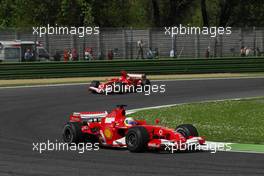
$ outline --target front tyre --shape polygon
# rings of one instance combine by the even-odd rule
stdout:
[[[183,124],[178,126],[177,126],[175,130],[177,132],[181,134],[186,138],[188,138],[192,136],[192,137],[196,137],[199,136],[198,133],[197,129],[192,125],[190,124]]]
[[[69,122],[64,126],[62,136],[64,142],[69,144],[72,143],[78,143],[83,141],[83,134],[81,130],[81,124],[78,122]]]
[[[127,147],[130,152],[143,152],[147,150],[147,146],[149,141],[149,135],[146,129],[146,128],[140,126],[136,126],[129,129],[125,137],[126,137],[126,143]]]

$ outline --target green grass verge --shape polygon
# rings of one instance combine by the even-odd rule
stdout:
[[[146,119],[149,123],[154,123],[155,118],[160,118],[160,124],[173,128],[180,124],[190,123],[196,126],[201,136],[205,136],[207,140],[212,141],[230,142],[237,143],[264,144],[264,97],[257,98],[238,100],[229,100],[213,102],[195,103],[178,105],[176,106],[156,109],[152,109],[139,111],[130,116]]]
[[[234,151],[238,151],[253,152],[257,152],[264,153],[264,145],[248,144],[231,144],[232,150]]]

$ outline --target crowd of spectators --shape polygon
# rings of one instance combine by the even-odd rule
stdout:
[[[92,47],[86,47],[83,52],[83,58],[80,59],[77,49],[73,48],[74,49],[64,49],[63,54],[60,53],[56,51],[55,55],[54,56],[54,60],[57,61],[61,60],[61,57],[63,57],[63,61],[67,62],[70,61],[87,60],[85,61],[102,60],[113,60],[118,54],[118,48],[110,49],[108,49],[105,53],[101,51],[97,52],[98,53],[96,56]],[[138,40],[136,43],[137,52],[136,59],[158,59],[159,57],[159,52],[158,48],[152,49],[153,48],[149,47],[146,49],[144,49],[145,44],[142,40]],[[240,56],[243,57],[249,56],[253,54],[253,51],[256,56],[263,56],[264,52],[261,52],[258,47],[254,50],[250,48],[243,46],[242,46],[240,50]],[[25,60],[30,60],[34,55],[33,53],[29,48],[24,55]],[[210,46],[208,46],[205,51],[204,57],[207,58],[211,58],[212,56]],[[169,51],[169,57],[172,58],[177,58],[181,53],[179,54],[175,51],[173,49]]]

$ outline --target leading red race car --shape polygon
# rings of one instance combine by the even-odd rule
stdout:
[[[90,85],[89,90],[93,93],[105,94],[114,93],[119,93],[136,92],[137,88],[141,86],[141,87],[145,88],[145,92],[146,91],[151,87],[147,87],[150,85],[150,80],[146,78],[146,75],[144,74],[134,74],[128,73],[125,71],[121,71],[121,76],[118,78],[113,78],[110,80],[104,83],[100,83],[99,81],[92,81]]]
[[[120,148],[123,147],[127,147],[129,151],[134,152],[142,152],[153,149],[163,150],[170,146],[171,147],[177,146],[177,148],[182,145],[188,146],[192,145],[201,145],[205,143],[205,139],[203,137],[199,137],[196,129],[192,124],[187,124],[179,125],[175,130],[157,125],[151,125],[147,124],[145,120],[135,120],[132,118],[126,116],[125,105],[118,105],[111,113],[103,112],[83,112],[73,113],[70,117],[70,121],[64,126],[63,133],[63,138],[64,142],[69,143],[78,143],[92,139],[99,143],[101,146],[116,147]]]

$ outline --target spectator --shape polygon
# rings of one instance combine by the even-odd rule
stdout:
[[[242,57],[246,56],[246,51],[244,46],[242,46],[240,50],[240,56]]]
[[[108,60],[112,60],[114,55],[113,50],[109,50],[108,53]]]
[[[262,56],[264,53],[263,51],[262,53],[258,47],[256,49],[256,55],[258,56]]]
[[[72,49],[72,57],[73,61],[77,61],[78,59],[78,54],[76,49],[74,49],[76,48]]]
[[[72,61],[72,53],[71,49],[68,50],[69,60]]]
[[[27,49],[24,55],[25,62],[26,61],[32,61],[33,57],[33,54],[30,49]]]
[[[175,57],[175,53],[173,49],[170,51],[170,58],[174,58]]]
[[[97,58],[100,60],[103,60],[104,58],[104,54],[101,50],[98,54]]]
[[[210,57],[210,47],[208,45],[208,48],[206,50],[205,57],[208,58]]]
[[[154,59],[154,54],[151,47],[150,47],[147,52],[147,58],[150,59]]]
[[[31,59],[29,60],[34,61],[36,61],[37,57],[36,59],[37,54],[39,56],[36,51],[37,50],[30,50],[31,52]],[[39,59],[39,61],[40,61],[40,60]]]
[[[84,52],[84,57],[85,55],[84,59],[87,60],[89,59],[89,55],[88,48],[86,48]]]
[[[155,48],[154,53],[155,59],[158,59],[159,57],[159,53],[158,48]]]
[[[85,60],[89,60],[89,61],[94,59],[93,56],[93,52],[92,48],[86,48],[85,51],[84,56],[85,54]]]
[[[245,50],[245,55],[248,56],[249,56],[252,50],[251,49],[246,47]]]
[[[56,51],[54,56],[52,57],[54,57],[54,61],[60,61],[61,57],[60,53],[58,52],[60,51]]]
[[[137,55],[137,59],[138,59],[140,55],[141,59],[144,59],[143,52],[143,45],[144,45],[142,40],[138,40],[140,41],[137,41],[137,46],[138,50]]]
[[[65,62],[69,61],[69,56],[70,58],[69,53],[67,49],[64,50],[64,56],[63,54],[64,60]]]

